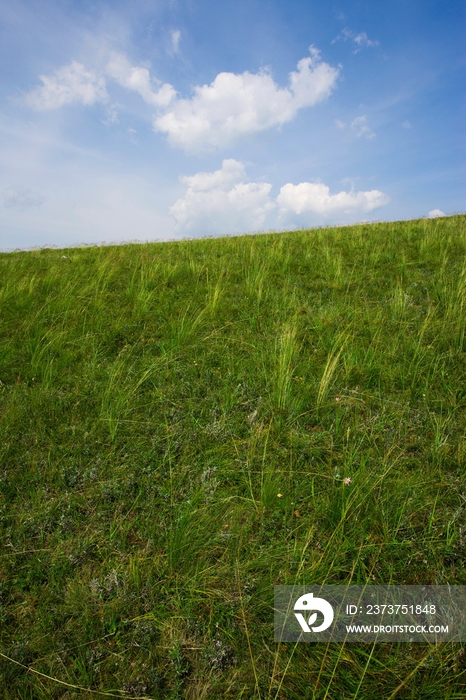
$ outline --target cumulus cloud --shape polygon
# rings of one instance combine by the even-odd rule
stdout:
[[[148,68],[141,66],[132,66],[128,59],[122,53],[112,52],[110,59],[106,66],[106,73],[122,86],[136,92],[142,97],[144,101],[156,107],[167,107],[177,94],[172,85],[167,83],[162,85],[157,81],[160,86],[156,91],[153,89],[151,78]]]
[[[248,182],[243,163],[233,159],[224,159],[220,169],[213,172],[200,172],[192,176],[184,176],[179,179],[186,187],[186,193],[169,210],[176,223],[176,231],[198,235],[216,235],[262,229],[269,214],[278,208],[278,220],[269,221],[269,225],[307,225],[324,221],[336,216],[360,216],[388,203],[390,198],[380,190],[340,192],[331,195],[329,187],[322,183],[303,182],[297,185],[289,183],[281,187],[279,194],[275,202],[270,196],[271,184]]]
[[[380,42],[376,40],[370,40],[365,32],[357,34],[350,29],[351,28],[346,27],[332,40],[332,44],[340,40],[346,41],[351,40],[357,45],[353,53],[357,53],[364,48],[380,46]]]
[[[434,209],[434,210],[429,211],[428,216],[430,218],[432,218],[443,217],[447,215],[442,211],[438,209]]]
[[[73,60],[70,64],[59,69],[51,76],[39,75],[42,84],[25,95],[26,104],[37,110],[54,109],[73,102],[77,102],[88,106],[98,102],[107,102],[108,96],[104,78],[93,71],[86,70],[85,66]]]
[[[170,143],[191,153],[200,153],[230,146],[240,139],[271,128],[278,127],[292,120],[300,109],[311,106],[326,99],[335,87],[340,67],[333,67],[321,60],[319,50],[311,46],[309,56],[300,60],[295,71],[290,72],[287,88],[278,86],[267,69],[255,74],[246,71],[241,74],[226,72],[219,73],[212,83],[194,87],[191,98],[181,98],[170,83],[163,84],[151,75],[147,65],[134,66],[124,54],[114,51],[106,52],[99,72],[89,70],[76,61],[59,69],[52,76],[40,76],[42,84],[25,95],[25,102],[37,110],[53,109],[75,101],[89,106],[97,102],[107,103],[106,125],[119,122],[115,103],[109,105],[106,80],[110,78],[126,89],[134,91],[155,110],[153,125],[155,131],[166,134]],[[178,29],[171,32],[172,49],[177,52],[181,35]]]
[[[192,233],[201,235],[233,233],[259,229],[263,226],[267,213],[276,207],[275,203],[268,198],[272,184],[247,182],[244,165],[233,159],[224,159],[221,169],[211,173],[200,172],[193,176],[186,176],[179,178],[187,189],[184,198],[178,200],[169,210],[176,222],[176,231],[186,233]]]
[[[299,109],[316,104],[328,97],[335,86],[339,70],[320,60],[320,51],[310,46],[310,57],[301,59],[297,65],[297,70],[290,73],[288,87],[280,88],[266,70],[253,74],[247,71],[241,74],[221,72],[210,85],[196,86],[192,97],[188,99],[179,98],[174,101],[169,111],[154,118],[154,130],[168,134],[170,144],[194,153],[230,146],[242,137],[251,135],[270,128],[280,126],[292,120]]]
[[[10,187],[3,191],[3,201],[4,207],[21,212],[23,212],[31,209],[40,208],[45,200],[45,198],[32,190],[22,187]]]
[[[379,190],[363,191],[356,192],[352,191],[348,192],[344,191],[332,195],[328,186],[322,183],[303,182],[297,185],[289,183],[281,187],[277,200],[280,210],[281,219],[287,219],[291,216],[305,217],[311,215],[317,215],[322,218],[334,215],[346,215],[366,213],[389,202],[389,197]]]
[[[55,109],[69,103],[76,102],[86,105],[91,105],[97,102],[107,103],[109,99],[106,83],[105,76],[110,77],[122,86],[139,94],[145,102],[157,108],[166,108],[175,97],[176,92],[172,85],[155,80],[157,88],[153,89],[152,80],[148,68],[144,66],[133,66],[123,54],[116,52],[110,52],[105,68],[99,73],[93,70],[88,70],[80,63],[73,61],[68,65],[58,69],[52,76],[39,75],[42,84],[28,93],[24,97],[26,104],[37,110]],[[116,110],[112,104],[107,110],[106,124],[118,122]]]

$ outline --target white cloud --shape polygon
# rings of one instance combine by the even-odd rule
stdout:
[[[178,30],[173,30],[171,33],[172,49],[175,54],[179,52],[179,45],[181,34],[182,33]]]
[[[54,109],[73,102],[78,102],[88,106],[98,102],[107,102],[108,96],[104,78],[98,75],[93,71],[89,71],[80,63],[73,60],[70,64],[59,69],[52,76],[39,75],[42,84],[25,95],[25,103],[37,110]]]
[[[375,133],[371,130],[367,123],[367,119],[365,115],[363,115],[354,119],[351,123],[351,128],[355,132],[356,138],[365,137],[370,139],[374,137]]]
[[[432,218],[443,217],[447,215],[442,211],[438,209],[434,209],[434,210],[429,211],[428,216],[430,218]]]
[[[151,83],[151,77],[148,68],[141,66],[133,66],[124,55],[113,51],[110,58],[106,66],[106,71],[108,75],[125,88],[135,91],[142,97],[144,101],[156,107],[167,107],[177,94],[172,85],[167,83],[160,86],[157,91],[153,90]],[[159,85],[161,81],[157,81]]]
[[[370,128],[367,123],[367,119],[366,115],[362,115],[362,116],[355,118],[349,125],[350,130],[355,138],[365,137],[369,139],[373,138],[375,134]],[[347,125],[346,123],[340,120],[336,119],[334,124],[341,129],[345,129]]]
[[[390,198],[380,190],[340,192],[332,195],[326,184],[305,182],[295,185],[288,183],[282,187],[275,202],[270,196],[271,184],[247,182],[244,165],[233,159],[224,159],[220,170],[213,172],[200,172],[193,176],[181,177],[181,182],[187,187],[185,196],[177,201],[169,210],[176,222],[176,232],[197,235],[217,235],[262,229],[269,214],[279,206],[278,221],[267,220],[270,228],[276,225],[306,225],[337,216],[360,216],[388,203]]]
[[[320,60],[320,51],[310,46],[311,56],[300,60],[295,71],[289,74],[289,87],[280,88],[266,70],[253,75],[247,71],[241,74],[224,72],[219,74],[210,85],[195,86],[193,98],[174,100],[170,110],[154,119],[154,129],[167,134],[170,144],[194,153],[227,147],[242,137],[254,134],[269,128],[280,126],[292,120],[299,109],[313,105],[329,96],[335,85],[339,70]]]
[[[105,78],[111,78],[123,87],[140,95],[145,102],[155,108],[154,130],[167,134],[170,143],[192,153],[200,153],[218,148],[228,147],[240,139],[270,128],[281,126],[295,117],[298,110],[315,104],[327,98],[335,87],[340,68],[321,61],[320,52],[311,45],[310,56],[299,60],[296,71],[290,72],[288,87],[279,87],[267,70],[254,74],[247,71],[241,74],[225,72],[218,74],[210,85],[195,86],[192,98],[179,98],[175,89],[170,83],[163,84],[151,75],[146,65],[133,66],[126,56],[115,51],[105,52],[100,72],[89,70],[76,61],[59,69],[52,76],[40,76],[42,84],[24,96],[26,103],[38,110],[58,108],[73,101],[90,106],[96,102],[108,103],[104,122],[107,126],[118,122],[117,104],[109,102]],[[177,50],[181,35],[178,29],[171,33],[173,47]]]
[[[32,190],[21,187],[8,187],[3,194],[3,203],[6,208],[22,212],[41,207],[45,199],[45,198]]]
[[[101,122],[106,126],[108,126],[119,123],[118,112],[118,108],[121,108],[121,104],[116,103],[106,106],[105,113],[106,117]]]
[[[363,48],[370,47],[374,47],[379,45],[379,40],[372,40],[368,39],[366,32],[362,32],[352,37],[354,41],[360,48],[359,51]]]
[[[171,215],[176,219],[176,231],[201,235],[233,233],[259,229],[263,226],[267,213],[276,207],[275,203],[268,198],[272,185],[265,183],[247,183],[243,164],[233,159],[224,159],[221,169],[212,173],[200,172],[193,176],[180,177],[181,182],[188,187],[184,198],[177,201],[170,209]]]
[[[357,53],[364,48],[380,46],[380,42],[377,40],[370,40],[365,32],[357,34],[347,27],[346,27],[332,40],[332,44],[340,40],[346,41],[351,40],[358,46],[352,53]]]
[[[138,143],[138,140],[137,135],[136,137],[137,131],[133,128],[129,127],[128,130],[129,138],[131,143],[135,145],[139,144]]]
[[[70,64],[59,69],[51,76],[39,76],[43,84],[25,95],[25,103],[37,110],[55,109],[72,102],[79,102],[85,105],[91,105],[97,102],[107,103],[109,98],[106,88],[105,76],[92,70],[88,70],[81,64],[73,60]],[[172,85],[155,80],[158,89],[153,89],[151,77],[148,68],[144,66],[133,66],[123,54],[115,52],[111,52],[103,72],[122,86],[139,94],[146,103],[158,108],[166,108],[176,96],[176,92]],[[106,125],[119,122],[114,104],[107,109],[107,115],[104,121]]]
[[[353,192],[342,191],[331,196],[329,187],[322,183],[303,182],[297,185],[289,183],[281,187],[277,200],[280,210],[280,218],[285,219],[292,215],[317,215],[321,217],[336,215],[362,214],[389,203],[389,196],[377,190]]]
[[[412,128],[412,124],[407,120],[406,120],[401,124],[402,128],[406,129],[410,129]]]

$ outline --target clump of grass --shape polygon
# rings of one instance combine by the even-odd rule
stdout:
[[[288,405],[291,391],[293,372],[293,360],[297,350],[297,338],[296,340],[297,331],[296,322],[292,321],[286,325],[279,337],[277,343],[276,397],[276,404],[279,409],[286,409]]]
[[[0,254],[0,538],[0,677],[4,700],[82,697],[307,699],[460,698],[465,696],[466,655],[455,645],[276,645],[273,641],[273,585],[294,583],[465,584],[464,464],[466,456],[465,354],[466,216],[449,218],[170,243]]]

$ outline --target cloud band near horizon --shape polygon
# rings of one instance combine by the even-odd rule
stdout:
[[[206,235],[214,233],[223,234],[262,229],[268,218],[271,225],[270,213],[279,211],[274,223],[281,225],[311,225],[317,220],[323,222],[330,216],[341,215],[363,215],[388,203],[391,199],[380,190],[340,192],[330,195],[330,188],[322,183],[303,182],[296,185],[289,183],[282,186],[276,200],[270,197],[271,183],[247,182],[244,164],[233,159],[224,159],[220,169],[211,173],[200,172],[192,176],[183,176],[179,179],[186,187],[186,193],[169,210],[176,223],[175,227],[177,232],[193,234],[202,231]]]

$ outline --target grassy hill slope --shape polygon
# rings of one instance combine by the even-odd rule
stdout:
[[[4,700],[101,697],[289,699],[466,698],[466,656],[460,645],[386,644],[276,645],[273,640],[273,585],[294,583],[465,584],[466,326],[466,215],[449,218],[170,243],[23,252],[0,254],[0,653],[0,676]]]

